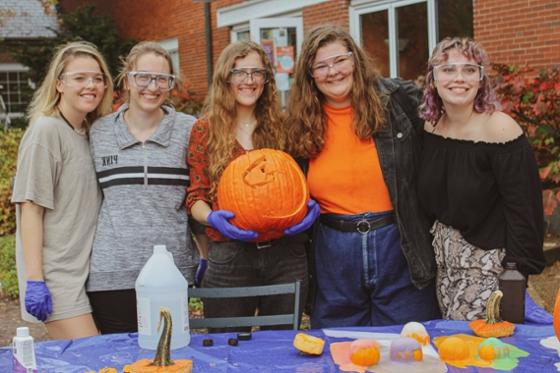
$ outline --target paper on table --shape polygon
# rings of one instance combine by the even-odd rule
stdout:
[[[381,358],[378,364],[367,368],[367,371],[378,373],[400,373],[410,371],[413,367],[415,373],[443,373],[447,372],[447,367],[439,358],[438,354],[431,344],[422,347],[424,358],[422,362],[398,362],[390,359],[390,345],[392,340],[400,337],[400,334],[348,331],[327,329],[323,329],[323,333],[327,336],[333,338],[368,339],[374,339],[380,344],[380,352]],[[349,362],[349,346],[351,342],[331,343],[331,355],[335,363],[339,365],[341,370],[346,371],[356,371],[356,366]],[[366,370],[365,367],[362,371]]]
[[[560,358],[560,342],[556,336],[550,336],[552,337],[545,338],[540,340],[540,343],[543,347],[556,350]],[[556,363],[555,364],[557,371],[560,371],[560,362]]]

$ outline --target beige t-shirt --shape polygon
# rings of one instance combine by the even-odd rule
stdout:
[[[26,274],[24,266],[22,242],[19,230],[21,215],[19,202],[31,201],[45,208],[43,223],[43,273],[53,301],[53,312],[47,321],[69,318],[92,312],[85,291],[85,283],[88,275],[90,255],[101,198],[89,149],[87,136],[78,134],[60,118],[50,117],[41,117],[29,126],[20,144],[12,198],[12,202],[16,203],[16,214],[18,230],[16,236],[16,259],[23,319],[29,321],[38,321],[25,311]]]

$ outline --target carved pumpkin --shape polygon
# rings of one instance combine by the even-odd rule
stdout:
[[[503,294],[500,290],[496,290],[491,295],[488,300],[486,308],[486,318],[472,321],[469,324],[469,326],[477,336],[486,338],[491,337],[504,337],[512,335],[515,329],[515,324],[506,321],[502,321],[500,315],[500,304]]]
[[[553,312],[553,320],[554,330],[557,337],[560,342],[560,288],[557,293],[556,298],[555,304]]]
[[[323,351],[325,342],[323,339],[316,337],[303,333],[298,333],[294,338],[293,343],[294,347],[295,347],[300,351],[306,354],[313,355],[321,355]]]
[[[372,340],[358,339],[351,343],[350,348],[350,361],[354,364],[361,366],[369,366],[374,365],[378,363],[380,359],[380,354],[379,347],[378,343]]]
[[[285,229],[298,223],[303,219],[307,211],[306,203],[309,199],[309,193],[305,177],[296,162],[287,154],[279,150],[267,149],[257,149],[249,152],[233,160],[225,169],[218,184],[217,193],[218,208],[234,212],[235,217],[229,221],[241,229],[256,231],[259,235],[257,241],[266,241],[281,237]]]
[[[158,331],[163,320],[163,330],[159,340],[154,360],[144,359],[134,362],[133,364],[127,365],[123,368],[124,373],[149,373],[153,372],[162,373],[192,373],[192,360],[178,360],[172,361],[170,358],[170,351],[172,324],[171,312],[167,309],[162,307],[160,310],[160,320],[158,326]]]

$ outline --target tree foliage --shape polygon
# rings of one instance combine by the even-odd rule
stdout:
[[[124,40],[120,38],[116,27],[111,18],[95,15],[95,5],[87,5],[72,12],[59,14],[60,30],[52,30],[57,35],[53,38],[43,38],[33,43],[25,42],[10,43],[7,48],[17,61],[30,68],[30,78],[39,85],[46,73],[50,61],[57,46],[66,42],[82,40],[90,42],[96,45],[105,58],[114,77],[118,71],[120,63],[119,59],[121,55],[126,55],[136,41],[130,40]]]
[[[544,189],[545,212],[550,214],[560,201],[560,192],[553,192],[554,188],[560,187],[560,67],[552,67],[536,73],[534,69],[527,67],[518,67],[511,65],[496,64],[492,67],[497,72],[496,81],[496,90],[502,102],[503,111],[511,115],[524,129],[534,149]]]

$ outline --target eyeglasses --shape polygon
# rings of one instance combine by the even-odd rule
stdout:
[[[161,73],[142,72],[136,71],[132,71],[127,74],[129,79],[129,82],[133,82],[136,87],[142,89],[148,88],[151,85],[152,81],[154,82],[156,87],[164,91],[168,91],[172,90],[175,85],[176,78],[174,75]]]
[[[66,72],[61,74],[59,79],[68,86],[77,88],[81,88],[86,87],[90,84],[97,88],[101,87],[105,88],[107,85],[105,77],[102,73],[92,72]]]
[[[330,69],[332,69],[340,73],[347,73],[351,72],[353,66],[352,61],[352,52],[348,52],[341,54],[332,56],[325,59],[312,66],[311,70],[311,74],[314,79],[319,80],[323,80],[328,76]]]
[[[480,65],[475,64],[463,63],[448,63],[434,66],[434,79],[437,81],[450,81],[456,79],[460,74],[464,81],[472,82],[479,81],[483,79],[484,67]]]
[[[255,83],[260,84],[268,82],[268,75],[267,70],[263,69],[252,69],[232,69],[230,72],[230,82],[234,84],[240,84],[246,82],[249,78]]]

